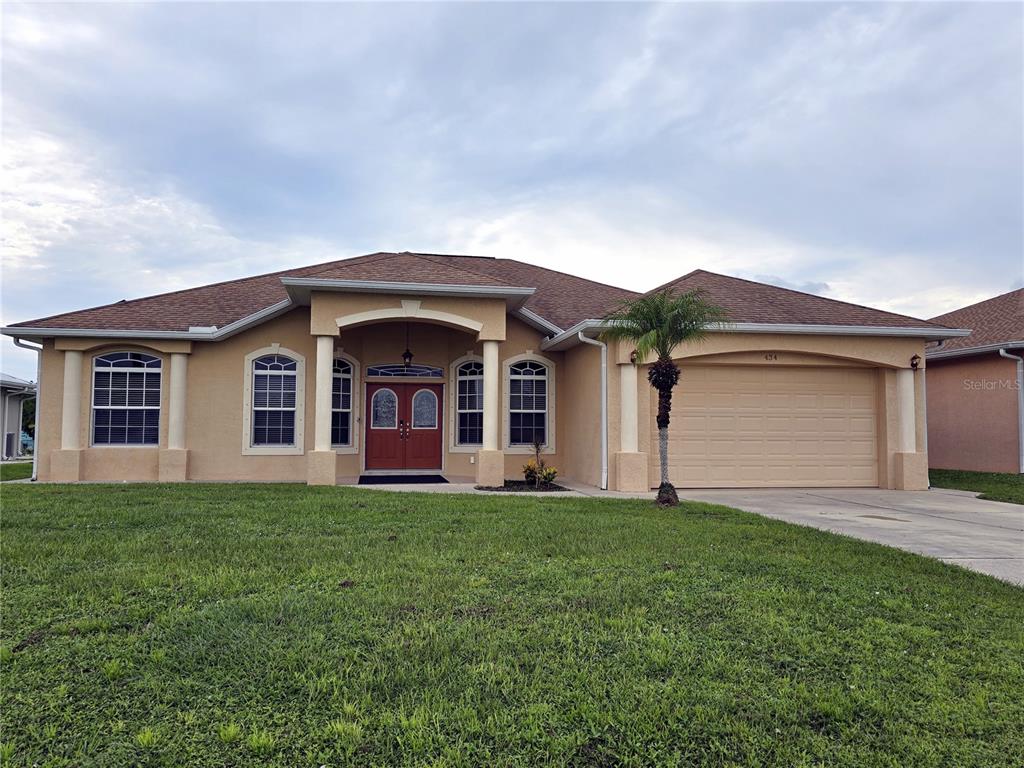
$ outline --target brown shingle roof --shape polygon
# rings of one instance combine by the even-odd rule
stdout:
[[[931,319],[946,326],[973,329],[969,336],[948,340],[942,348],[942,352],[1013,342],[1024,342],[1024,287],[992,298],[936,317]]]
[[[537,290],[523,305],[556,325],[566,327],[582,319],[603,315],[613,304],[635,293],[559,272],[507,259],[429,254],[381,252],[358,257],[219,283],[16,323],[11,327],[35,327],[73,329],[187,331],[190,326],[225,326],[288,298],[280,279],[286,277],[487,286],[532,287]]]
[[[567,328],[582,320],[601,318],[625,299],[639,295],[635,292],[586,279],[555,270],[510,259],[469,256],[451,256],[431,254],[419,254],[424,257],[457,265],[461,268],[497,277],[512,285],[536,287],[536,292],[523,304],[526,308],[563,329]]]
[[[730,322],[739,323],[864,326],[908,328],[942,328],[943,326],[924,320],[771,285],[700,270],[696,270],[652,291],[672,288],[681,292],[697,290],[703,291],[707,298],[721,306],[728,312]]]
[[[286,277],[536,288],[523,306],[564,330],[582,320],[600,318],[637,293],[516,260],[473,256],[382,252],[111,304],[15,324],[11,327],[159,331],[187,331],[191,326],[223,327],[287,299],[287,293],[280,279]],[[941,327],[934,323],[751,281],[698,270],[666,285],[682,290],[701,289],[730,312],[732,322],[919,327]]]

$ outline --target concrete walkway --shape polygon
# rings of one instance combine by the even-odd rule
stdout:
[[[972,492],[939,489],[917,492],[864,489],[797,489],[719,490],[680,491],[680,497],[730,506],[788,522],[839,533],[929,556],[1024,586],[1024,505],[979,500]]]

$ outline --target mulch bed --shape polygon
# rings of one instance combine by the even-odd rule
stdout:
[[[496,492],[564,492],[572,490],[554,483],[543,483],[538,486],[532,483],[516,480],[506,480],[503,486],[475,486],[476,490]]]

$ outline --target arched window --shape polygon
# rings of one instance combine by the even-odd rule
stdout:
[[[95,357],[93,363],[93,413],[92,444],[97,445],[158,445],[159,433],[162,361],[158,357],[136,352],[112,352]]]
[[[371,401],[371,429],[395,429],[397,425],[397,396],[391,389],[383,388],[374,392]]]
[[[545,446],[549,446],[548,422],[549,400],[549,370],[546,364],[534,359],[525,359],[509,363],[508,370],[508,441],[510,446],[532,446],[535,442]]]
[[[477,359],[459,364],[456,370],[456,412],[457,416],[456,433],[456,444],[462,446],[478,446],[483,444],[483,363]]]
[[[352,446],[352,407],[353,367],[348,361],[339,358],[334,360],[332,391],[332,416],[331,439],[332,444],[336,446]]]
[[[252,366],[252,446],[296,446],[297,361],[283,354],[270,354],[254,359]]]
[[[420,389],[414,395],[412,401],[412,429],[436,429],[438,425],[438,407],[437,396],[433,391],[426,389]]]

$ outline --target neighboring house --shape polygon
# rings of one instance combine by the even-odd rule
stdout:
[[[0,441],[0,457],[4,460],[19,458],[25,454],[22,438],[22,427],[23,405],[26,400],[34,399],[36,394],[36,384],[0,372]]]
[[[654,407],[643,360],[633,365],[630,346],[595,344],[604,314],[635,293],[515,260],[403,252],[374,254],[93,308],[13,325],[2,333],[42,343],[41,401],[37,418],[38,475],[44,481],[106,480],[347,482],[365,473],[435,472],[492,486],[519,475],[536,439],[564,478],[631,492],[657,485]],[[701,289],[730,312],[731,322],[702,342],[678,349],[683,376],[674,399],[670,477],[679,487],[836,486],[926,488],[923,362],[927,342],[964,334],[935,323],[699,270],[669,284],[679,290]]]
[[[927,355],[929,369],[927,397],[928,445],[930,466],[937,468],[1016,473],[1024,472],[1024,342],[1024,289],[1019,289],[935,318],[933,322],[973,329],[969,336],[952,339],[930,348]]]

